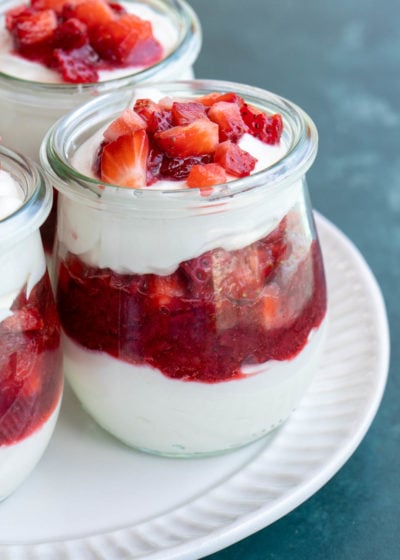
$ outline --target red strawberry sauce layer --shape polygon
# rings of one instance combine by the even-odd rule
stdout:
[[[62,387],[62,363],[59,322],[51,290],[49,279],[47,274],[34,286],[28,299],[24,288],[12,304],[13,315],[0,322],[0,446],[12,444],[27,437],[42,426],[54,410],[59,400]]]
[[[104,0],[32,0],[6,11],[6,28],[12,37],[15,52],[23,58],[37,62],[59,73],[63,80],[70,83],[86,83],[97,82],[99,78],[99,71],[130,67],[148,67],[160,61],[164,55],[162,46],[154,36],[151,23],[127,12],[121,4]]]
[[[168,276],[119,274],[108,268],[89,267],[70,252],[60,266],[57,301],[62,325],[67,335],[80,345],[90,350],[105,352],[116,358],[132,364],[153,366],[170,378],[211,383],[242,377],[241,369],[243,365],[257,364],[273,360],[290,360],[302,350],[312,329],[320,325],[326,313],[326,293],[322,260],[318,243],[313,242],[308,252],[295,267],[283,267],[282,263],[297,260],[284,219],[277,229],[266,237],[242,249],[228,252],[221,249],[214,249],[194,259],[182,262],[174,273]]]

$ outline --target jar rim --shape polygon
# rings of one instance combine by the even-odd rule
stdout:
[[[316,156],[318,145],[318,133],[315,125],[309,116],[297,105],[278,95],[263,89],[234,82],[197,79],[193,80],[153,83],[149,86],[173,97],[201,96],[211,92],[234,92],[244,97],[246,102],[264,109],[271,108],[282,115],[288,148],[283,157],[270,166],[243,178],[219,185],[214,185],[212,193],[206,197],[202,196],[199,188],[172,189],[142,188],[132,189],[132,199],[153,201],[165,198],[171,204],[192,202],[199,206],[206,206],[212,202],[219,201],[256,189],[269,190],[278,188],[285,184],[292,184],[303,177],[312,164]],[[71,135],[71,131],[81,134],[84,129],[82,123],[86,117],[94,123],[103,108],[111,109],[117,107],[119,112],[126,108],[134,92],[137,97],[141,89],[148,89],[149,83],[132,88],[126,88],[101,96],[82,105],[57,121],[48,131],[41,145],[40,156],[42,165],[54,183],[55,188],[63,193],[97,205],[105,186],[109,189],[121,189],[116,186],[82,174],[71,165],[68,150],[72,145],[75,150],[78,144],[77,136]],[[107,199],[107,205],[114,207],[126,206],[126,201]],[[115,116],[108,113],[108,121],[120,114],[116,112]],[[95,130],[100,128],[98,121]],[[98,197],[93,199],[93,193]]]
[[[7,249],[11,243],[13,244],[17,242],[39,228],[43,223],[47,217],[50,211],[53,197],[52,190],[48,184],[43,173],[35,163],[21,154],[3,146],[0,146],[0,158],[1,168],[10,174],[23,190],[24,198],[21,204],[17,209],[0,220],[0,245],[3,249]]]
[[[35,81],[18,77],[0,71],[0,83],[18,91],[29,87],[28,95],[34,93],[42,95],[46,94],[70,97],[72,95],[93,94],[106,93],[115,89],[150,81],[160,76],[172,74],[176,66],[191,66],[200,51],[202,39],[201,24],[194,10],[185,0],[146,0],[146,4],[162,7],[176,17],[180,33],[175,48],[158,62],[137,72],[101,81],[77,84],[65,83],[55,83]],[[8,9],[7,3],[1,8],[0,15]],[[19,2],[16,0],[8,0],[10,6]],[[135,2],[135,0],[123,0],[130,2]]]

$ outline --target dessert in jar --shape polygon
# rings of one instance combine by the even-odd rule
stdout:
[[[2,142],[37,161],[40,143],[47,129],[63,114],[97,94],[115,90],[124,86],[157,79],[180,79],[192,76],[192,67],[201,46],[201,32],[197,17],[184,0],[117,0],[113,2],[106,0],[4,0],[0,8],[0,109],[2,116]]]
[[[45,450],[54,429],[60,405],[62,392],[62,359],[60,341],[60,326],[45,264],[44,253],[39,232],[39,228],[49,212],[51,201],[51,191],[34,164],[5,148],[0,148],[0,268],[2,272],[0,283],[0,500],[11,494],[33,469]]]
[[[157,89],[141,88],[112,94],[86,104],[58,122],[47,134],[41,150],[41,162],[60,194],[56,245],[56,300],[62,326],[66,376],[84,407],[104,428],[128,444],[142,450],[173,456],[210,454],[238,447],[263,436],[281,424],[297,405],[315,373],[326,329],[326,289],[322,258],[304,178],[317,153],[317,132],[310,118],[295,105],[269,92],[243,85],[213,81],[192,81],[158,84]]]

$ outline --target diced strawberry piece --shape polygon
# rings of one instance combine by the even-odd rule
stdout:
[[[279,114],[268,115],[255,107],[245,104],[241,110],[242,118],[248,127],[250,134],[257,138],[263,142],[271,145],[279,143],[283,128],[283,123],[281,115]]]
[[[241,107],[243,106],[245,102],[243,98],[234,92],[222,93],[213,92],[211,93],[200,97],[196,100],[201,103],[207,107],[211,107],[215,103],[223,101],[226,102],[235,103]]]
[[[172,127],[172,116],[169,110],[160,109],[152,112],[148,119],[147,124],[147,128],[149,133],[161,132],[168,129]]]
[[[68,4],[70,6],[77,4],[83,0],[31,0],[31,7],[38,11],[42,10],[51,9],[59,14],[63,11],[64,5]]]
[[[22,5],[15,8],[8,10],[5,15],[5,25],[7,30],[11,32],[13,31],[18,22],[22,22],[23,20],[28,18],[36,12],[32,8]]]
[[[196,102],[174,102],[171,109],[172,113],[173,123],[175,125],[185,125],[190,123],[197,119],[207,118],[205,106],[200,103]]]
[[[214,289],[219,298],[226,298],[232,301],[256,300],[259,296],[264,285],[264,280],[260,272],[258,264],[258,254],[254,245],[250,245],[242,249],[234,251],[216,250],[213,255],[212,260]]]
[[[160,111],[160,105],[155,102],[147,98],[137,99],[134,106],[134,111],[138,113],[144,120],[148,121],[150,117],[154,111]]]
[[[53,10],[45,10],[43,11],[37,12],[25,17],[21,20],[16,22],[13,33],[17,48],[25,51],[27,49],[35,48],[39,45],[50,42],[54,36],[54,32],[57,26],[57,16]]]
[[[74,83],[90,83],[98,81],[98,73],[96,69],[96,65],[98,61],[97,55],[90,46],[89,43],[78,49],[74,49],[70,51],[66,51],[62,49],[54,49],[52,61],[52,66],[60,72],[65,82]]]
[[[261,295],[261,316],[260,321],[266,329],[278,328],[284,324],[284,317],[279,286],[275,283],[269,283],[263,289]]]
[[[121,136],[104,147],[101,160],[101,179],[105,182],[122,187],[135,188],[141,188],[146,186],[146,164],[149,151],[149,143],[146,131],[142,129],[135,132],[129,135]]]
[[[153,37],[151,23],[140,18],[132,14],[126,14],[97,27],[95,33],[91,38],[92,44],[95,49],[104,60],[111,61],[120,65],[150,65],[160,60],[163,53],[162,45]]]
[[[206,154],[201,156],[194,156],[183,158],[168,158],[167,156],[163,157],[159,172],[159,177],[173,180],[183,180],[187,178],[191,170],[194,165],[205,164],[212,162],[212,154]]]
[[[54,43],[56,48],[61,48],[64,50],[68,50],[77,49],[88,43],[87,28],[86,24],[75,18],[70,18],[59,24],[54,33]]]
[[[242,118],[239,106],[235,103],[224,101],[218,101],[211,106],[208,112],[208,118],[219,125],[219,137],[220,141],[230,140],[233,142],[237,142],[248,129]]]
[[[197,188],[208,187],[226,182],[226,173],[224,168],[219,165],[215,163],[209,163],[207,164],[194,165],[191,170],[187,178],[187,185],[192,188]]]
[[[124,6],[123,6],[117,2],[109,2],[110,9],[111,8],[114,12],[114,13],[118,15],[122,15],[127,13],[127,11]]]
[[[157,148],[151,145],[149,152],[147,160],[147,185],[150,185],[157,181],[160,175],[160,169],[162,165],[164,157],[163,153]]]
[[[200,256],[181,263],[179,268],[183,271],[184,275],[187,279],[187,286],[190,293],[193,297],[201,297],[207,300],[206,295],[209,295],[210,299],[214,297],[213,275],[212,262],[212,251],[208,251]]]
[[[174,274],[167,276],[152,275],[149,282],[149,289],[148,293],[154,306],[154,304],[159,308],[168,307],[173,302],[174,298],[181,298],[184,294],[184,288],[181,283],[180,283],[176,274]]]
[[[108,142],[111,142],[115,140],[120,136],[130,134],[138,130],[146,128],[146,121],[135,112],[131,109],[126,109],[121,115],[108,126],[103,135],[105,140]]]
[[[65,2],[65,7],[63,11],[63,18],[69,18],[73,17],[78,19],[87,25],[88,29],[91,30],[107,23],[115,18],[115,14],[106,0],[81,0],[73,6],[69,2]]]
[[[218,125],[206,119],[198,119],[187,125],[173,127],[165,131],[155,134],[154,138],[159,145],[166,153],[170,157],[186,157],[202,155],[214,152],[218,144]]]
[[[228,140],[217,146],[214,156],[214,161],[223,167],[227,172],[229,174],[239,177],[243,177],[249,175],[254,169],[257,162],[256,158],[246,151],[242,149],[237,145]]]

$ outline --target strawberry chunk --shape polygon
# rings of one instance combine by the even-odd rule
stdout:
[[[22,19],[17,20],[13,30],[13,35],[16,45],[19,50],[24,52],[25,56],[29,56],[32,58],[38,56],[42,49],[52,48],[45,46],[51,44],[57,24],[57,16],[53,10],[45,10],[24,16]]]
[[[225,169],[219,165],[215,163],[210,163],[206,164],[202,164],[194,165],[191,170],[187,178],[187,185],[192,188],[200,187],[198,188],[208,187],[226,182],[226,178],[227,180]]]
[[[61,48],[64,50],[68,50],[77,49],[88,43],[87,30],[87,25],[76,18],[70,18],[59,24],[55,31],[54,37],[54,41],[56,48]]]
[[[104,60],[109,61],[122,66],[149,65],[155,63],[161,59],[163,52],[162,46],[153,36],[151,23],[140,18],[132,14],[126,14],[97,27],[94,34],[90,36],[93,47]]]
[[[249,153],[227,139],[226,141],[218,145],[215,152],[214,161],[220,165],[231,175],[242,177],[249,175],[254,169],[258,160]]]
[[[235,103],[224,101],[218,101],[211,106],[208,112],[208,118],[219,125],[219,137],[220,141],[230,140],[233,142],[237,142],[247,130],[247,126],[244,122],[241,114],[239,106]]]
[[[262,141],[262,142],[273,145],[279,143],[283,128],[283,122],[280,114],[267,115],[267,114],[250,105],[246,104],[241,108],[241,114],[244,121],[248,127],[250,134]]]
[[[164,308],[170,306],[175,300],[184,296],[184,289],[176,274],[173,274],[168,276],[163,276],[153,275],[150,277],[148,294],[154,306],[158,308]]]
[[[7,30],[11,32],[15,29],[16,25],[26,19],[27,19],[35,13],[33,9],[24,5],[21,5],[7,11],[5,15],[5,25]]]
[[[103,133],[104,138],[107,142],[111,142],[115,140],[119,137],[124,135],[128,135],[138,130],[146,128],[146,121],[135,112],[131,109],[126,109],[121,116],[112,122]]]
[[[211,107],[214,104],[221,101],[235,103],[241,108],[245,103],[243,98],[237,94],[233,92],[223,93],[212,92],[212,93],[199,97],[197,101],[201,103],[207,107]]]
[[[114,141],[106,145],[102,151],[101,162],[101,177],[102,181],[121,187],[136,188],[141,188],[146,186],[146,163],[149,151],[149,144],[147,135],[145,130],[141,129],[129,135],[120,136]]]
[[[264,285],[264,281],[259,269],[258,262],[258,254],[254,245],[250,245],[240,250],[228,251],[221,249],[215,251],[212,259],[214,288],[220,299],[225,298],[235,302],[246,300],[256,300],[259,296]]]
[[[198,119],[187,125],[181,126],[176,126],[162,132],[156,133],[154,137],[156,141],[169,157],[187,157],[213,153],[217,147],[218,143],[218,125],[206,119]]]
[[[185,125],[190,123],[197,119],[207,118],[206,110],[203,104],[196,102],[173,102],[171,110],[173,122],[174,125]]]
[[[174,180],[183,180],[187,178],[191,170],[194,165],[206,164],[212,161],[212,154],[205,154],[200,156],[194,156],[182,158],[168,158],[167,156],[163,156],[162,162],[159,171],[159,177]]]
[[[91,30],[98,26],[105,24],[115,18],[114,12],[106,0],[81,0],[72,5],[69,1],[64,2],[65,6],[62,14],[64,18],[76,18],[87,25],[88,29]]]
[[[66,82],[75,83],[88,83],[97,82],[98,78],[98,73],[96,69],[96,65],[98,61],[97,55],[90,46],[89,43],[80,48],[67,51],[60,48],[53,51],[52,66],[58,70]]]
[[[30,4],[34,10],[39,11],[49,9],[53,10],[59,14],[61,14],[65,4],[73,5],[83,0],[31,0]]]
[[[145,121],[148,121],[152,114],[156,111],[160,111],[161,109],[160,105],[150,99],[146,98],[142,98],[136,100],[134,107],[134,111],[140,115]]]

